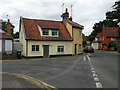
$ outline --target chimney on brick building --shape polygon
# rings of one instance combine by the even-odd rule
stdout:
[[[7,33],[10,34],[11,34],[11,26],[10,19],[8,19],[7,26]]]
[[[63,20],[62,20],[64,24],[67,24],[65,23],[69,21],[69,16],[68,9],[66,7],[65,14],[64,12],[61,16]]]

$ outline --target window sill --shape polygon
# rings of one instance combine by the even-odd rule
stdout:
[[[63,52],[56,52],[59,53],[65,53]]]
[[[40,53],[40,51],[32,51],[32,53]]]

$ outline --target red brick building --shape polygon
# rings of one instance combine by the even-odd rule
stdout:
[[[120,29],[116,27],[105,27],[103,25],[103,27],[102,31],[101,36],[99,32],[95,39],[97,38],[97,42],[96,40],[93,40],[93,43],[98,43],[98,49],[100,49],[107,50],[108,48],[108,43],[110,42],[114,42],[118,45],[120,45]]]
[[[101,45],[102,49],[108,49],[107,43],[108,44],[110,42],[115,42],[116,44],[120,44],[120,37],[119,32],[119,28],[115,27],[105,27],[103,26],[101,37]]]

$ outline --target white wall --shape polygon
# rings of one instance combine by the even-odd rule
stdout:
[[[43,56],[43,45],[49,45],[49,55],[60,55],[63,54],[61,55],[66,54],[72,54],[72,41],[28,41],[28,56]],[[32,52],[32,48],[31,50],[32,45],[40,45],[40,52]],[[64,47],[64,53],[58,53],[57,50],[57,46],[60,46],[58,45],[63,45]]]
[[[5,40],[5,51],[12,51],[12,40]]]
[[[98,43],[92,43],[92,47],[95,49],[98,49]]]

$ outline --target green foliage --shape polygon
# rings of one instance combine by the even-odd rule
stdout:
[[[7,23],[8,22],[4,21],[2,23],[2,30],[6,31],[7,33]],[[13,34],[15,26],[12,24],[11,25],[11,33]]]
[[[85,47],[87,43],[86,44],[86,40],[83,40],[83,46]]]
[[[17,39],[18,37],[19,39],[19,32],[17,32],[14,34],[15,33],[12,34],[13,38]]]
[[[102,28],[104,24],[105,27],[118,27],[117,23],[120,22],[120,0],[116,2],[115,3],[112,7],[114,10],[112,11],[108,11],[106,14],[106,20],[104,20],[94,24],[93,29],[93,30],[89,36],[90,41],[93,41],[95,37],[97,34],[102,32]],[[117,21],[114,21],[115,18]]]
[[[116,49],[117,44],[114,42],[109,42],[108,44],[108,48],[115,47]]]

